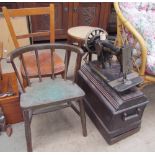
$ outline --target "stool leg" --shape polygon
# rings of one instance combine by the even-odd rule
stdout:
[[[66,67],[67,66],[66,68],[68,72],[68,68],[70,60],[71,54],[71,50],[70,52],[69,50],[65,52],[69,53],[65,55],[65,60],[67,60],[67,61]],[[71,40],[69,36],[67,36],[67,43],[71,45],[72,45],[72,38]]]
[[[86,120],[85,111],[83,103],[83,101],[84,100],[80,99],[79,108],[80,106],[80,113],[82,128],[84,138],[85,137],[87,136],[86,122]]]
[[[32,151],[32,146],[31,131],[31,126],[30,128],[32,114],[31,113],[29,110],[24,110],[23,113],[24,121],[25,125],[24,123],[25,127],[25,134],[27,146],[27,150],[28,152],[32,152],[33,150]]]

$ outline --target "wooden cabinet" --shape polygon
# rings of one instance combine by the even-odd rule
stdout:
[[[110,2],[89,2],[91,3],[85,2],[64,2],[66,3],[60,2],[54,2],[55,8],[55,27],[56,39],[66,39],[67,37],[67,29],[74,26],[93,26],[102,28],[106,30],[108,26],[112,3]],[[49,30],[49,20],[47,15],[42,15],[44,16],[39,16],[33,17],[29,19],[29,28],[31,32],[34,32],[40,30],[40,31],[45,30]],[[20,7],[40,7],[49,6],[50,2],[31,2],[25,3],[20,2],[22,3],[12,3],[13,7],[13,8]],[[40,40],[47,40],[46,36],[43,38],[37,38],[38,42]]]
[[[66,38],[66,32],[68,28],[69,18],[69,12],[68,14],[69,7],[69,3],[55,3],[55,21],[56,33],[56,37],[57,39]]]
[[[79,3],[74,3],[73,6],[73,26],[89,26],[100,27],[104,29],[108,28],[107,27],[108,19],[110,11],[111,5],[110,3],[94,3],[96,2],[90,3],[85,3],[81,2]]]
[[[54,3],[55,7],[55,27],[56,39],[65,39],[66,37],[66,32],[68,28],[69,18],[69,12],[68,14],[69,7],[69,3],[66,3],[60,2],[58,3]],[[49,16],[47,15],[42,15],[38,16],[32,16],[29,20],[30,31],[32,32],[36,32],[40,31],[49,30]],[[50,3],[43,3],[37,2],[34,2],[30,3],[24,3],[24,7],[45,7],[49,6]],[[46,40],[49,38],[47,37],[39,37],[35,39],[39,41],[42,40]]]
[[[18,3],[16,2],[0,2],[0,13],[2,11],[2,7],[5,6],[10,9],[18,8]]]
[[[12,9],[21,8],[25,5],[24,4],[23,2],[0,2],[0,12],[2,12],[2,7],[5,6],[9,9]]]
[[[103,2],[104,3],[97,2],[99,3],[94,2],[90,3],[84,2],[73,2],[75,3],[69,2],[64,3],[62,2],[56,2],[54,3],[55,7],[55,27],[56,39],[66,39],[67,37],[67,29],[74,26],[90,26],[99,27],[107,30],[107,26],[110,13],[111,5],[113,3],[109,3]],[[41,15],[43,16],[33,17],[30,20],[30,31],[33,32],[45,30],[49,30],[49,20],[47,15]],[[43,3],[33,2],[31,3],[25,3],[24,7],[40,7],[49,6],[50,3]],[[47,37],[41,38],[36,38],[37,41],[43,40],[47,40],[48,39]]]
[[[116,17],[117,19],[116,14],[113,4],[112,6],[111,4],[110,15],[108,21],[108,23],[107,30],[110,35],[116,35],[117,29],[117,22]]]
[[[100,11],[101,6],[100,3],[85,3],[87,2],[83,3],[82,2],[78,3],[74,3],[73,12],[73,26],[97,26],[99,22],[99,18],[95,18],[98,17],[99,17]]]

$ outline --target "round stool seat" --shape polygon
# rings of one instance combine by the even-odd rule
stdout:
[[[69,37],[74,38],[74,39],[84,41],[86,37],[86,36],[88,33],[89,32],[96,28],[97,27],[85,26],[76,26],[78,27],[73,27],[68,29],[68,33],[67,31]]]
[[[85,39],[86,39],[88,34],[95,29],[98,29],[98,27],[84,26],[79,26],[75,27],[72,27],[68,29],[67,34],[67,39],[69,44],[73,44],[78,46],[82,48],[83,48],[84,52],[86,49],[86,53],[85,51],[86,54],[87,50],[88,49],[84,48],[85,43]],[[92,58],[92,54],[90,53],[89,53],[89,60],[90,62]],[[70,55],[69,54],[67,59],[69,60],[70,59]]]

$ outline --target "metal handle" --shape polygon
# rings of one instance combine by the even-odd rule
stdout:
[[[138,107],[137,110],[136,114],[130,115],[129,116],[126,112],[124,113],[123,114],[123,121],[125,121],[125,122],[130,120],[138,118],[141,111],[140,107],[139,109]]]

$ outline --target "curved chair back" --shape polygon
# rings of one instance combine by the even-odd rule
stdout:
[[[16,48],[20,47],[19,40],[21,39],[28,38],[32,38],[32,39],[36,37],[50,36],[50,42],[53,43],[54,43],[55,39],[55,31],[54,15],[55,17],[54,10],[54,5],[52,4],[51,3],[49,7],[27,8],[13,9],[7,9],[6,7],[2,7],[3,14],[5,18],[9,31],[15,47]],[[42,31],[31,33],[18,35],[15,30],[13,23],[11,19],[11,17],[18,17],[25,16],[30,18],[30,17],[35,15],[48,15],[50,20],[50,31]]]
[[[55,16],[54,5],[50,3],[49,7],[43,7],[29,8],[9,9],[5,8],[7,7],[2,7],[3,12],[9,31],[14,44],[15,48],[21,47],[21,45],[19,41],[25,39],[25,38],[30,39],[33,41],[37,36],[38,39],[38,36],[40,41],[41,39],[39,38],[45,37],[49,37],[50,43],[54,43],[55,41]],[[26,34],[17,34],[17,30],[16,30],[12,20],[11,19],[11,18],[25,16],[27,17],[27,19],[31,19],[32,18],[36,20],[36,16],[38,16],[38,15],[41,17],[45,15],[48,17],[49,17],[49,21],[46,22],[49,23],[49,30],[43,30],[41,31],[39,30],[35,32],[31,32]],[[29,65],[28,67],[27,74],[30,78],[34,78],[37,77],[36,71],[37,73],[36,67],[35,67],[37,64],[32,63],[32,59],[35,59],[34,55],[31,55],[31,52],[29,55],[25,55],[25,60],[25,64]],[[64,66],[63,61],[58,54],[54,54],[55,68],[54,67],[55,75],[61,74],[63,77],[64,73]],[[41,70],[45,70],[44,71],[42,75],[44,76],[49,75],[50,71],[49,67],[50,65],[49,63],[45,63]],[[42,61],[43,59],[47,59],[50,57],[49,53],[46,53],[46,55],[43,51],[39,56],[39,63],[43,63]],[[21,65],[21,70],[24,86],[27,86],[28,84],[26,81],[27,78],[24,71],[23,70],[24,66],[22,66],[23,62]],[[31,27],[33,26],[30,20],[30,23]],[[50,59],[46,61],[50,61]],[[23,59],[23,57],[20,58]]]
[[[54,79],[55,78],[54,71],[54,66],[53,53],[56,52],[56,49],[63,49],[61,50],[65,52],[65,57],[66,59],[64,60],[65,68],[64,78],[66,81],[67,77],[67,73],[68,69],[69,61],[67,58],[67,55],[71,52],[77,53],[76,54],[76,61],[74,69],[74,73],[73,82],[75,82],[76,78],[77,70],[80,68],[82,56],[83,56],[83,50],[80,48],[72,45],[64,44],[33,44],[35,45],[30,45],[15,49],[15,50],[10,53],[7,59],[7,62],[10,62],[12,65],[14,69],[19,82],[24,93],[25,91],[25,90],[18,71],[18,67],[15,62],[15,58],[20,58],[20,60],[23,66],[26,77],[26,79],[29,87],[31,84],[30,79],[28,75],[27,66],[25,65],[24,58],[24,54],[28,53],[29,52],[34,52],[34,54],[36,58],[37,69],[38,73],[39,81],[41,82],[43,77],[40,70],[42,64],[40,64],[39,59],[39,54],[37,54],[43,50],[48,49],[51,51],[51,73],[53,74],[49,74],[50,77]]]

